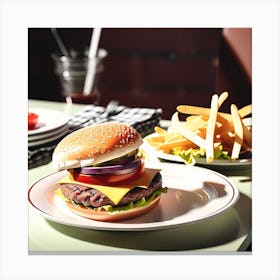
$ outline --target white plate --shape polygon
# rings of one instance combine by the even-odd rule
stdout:
[[[33,141],[40,140],[60,134],[63,132],[69,131],[68,130],[68,125],[66,124],[61,127],[54,130],[52,130],[48,132],[38,134],[30,135],[28,137],[28,141]]]
[[[29,112],[36,113],[39,117],[38,122],[34,130],[28,130],[28,135],[34,135],[47,132],[61,127],[68,123],[69,119],[68,115],[62,112],[54,110],[39,108],[29,108]]]
[[[200,167],[169,163],[159,163],[163,180],[163,187],[168,187],[168,192],[162,195],[160,202],[152,211],[140,217],[126,221],[110,223],[111,222],[100,222],[81,217],[73,213],[69,210],[61,199],[54,194],[56,187],[52,184],[65,175],[66,171],[57,172],[43,178],[38,181],[30,187],[28,195],[30,205],[41,215],[50,220],[63,224],[79,227],[101,230],[124,231],[135,231],[156,230],[169,228],[173,228],[199,221],[212,217],[232,207],[237,201],[239,197],[239,192],[237,187],[223,175],[208,169]]]
[[[43,139],[40,140],[28,141],[28,147],[33,147],[48,143],[60,138],[61,137],[67,134],[68,132],[68,130],[65,130],[61,132],[60,133],[53,136],[47,137]]]

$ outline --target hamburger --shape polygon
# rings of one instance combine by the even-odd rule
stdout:
[[[159,202],[161,193],[166,192],[167,188],[162,188],[162,180],[159,169],[146,168],[144,162],[144,158],[139,151],[139,147],[142,145],[143,141],[139,133],[133,128],[127,124],[114,122],[110,122],[95,125],[77,130],[68,135],[60,141],[53,152],[52,163],[55,169],[62,170],[67,170],[67,175],[63,178],[55,183],[57,186],[55,193],[63,199],[71,211],[86,218],[101,221],[117,221],[136,217],[144,214],[153,209]]]

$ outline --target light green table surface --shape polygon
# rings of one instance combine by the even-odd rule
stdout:
[[[240,197],[236,205],[232,208],[223,213],[209,219],[173,229],[169,229],[154,231],[130,232],[102,231],[75,227],[59,224],[48,220],[39,215],[29,206],[29,254],[127,254],[146,254],[150,253],[155,254],[170,253],[174,254],[203,253],[227,253],[242,252],[251,241],[251,211],[252,207],[251,194],[252,182],[251,173],[251,169],[231,171],[217,170],[221,173],[225,175],[237,185],[240,192]],[[65,112],[72,115],[82,108],[84,105],[77,105],[67,106],[63,103],[33,100],[29,100],[29,108],[36,107],[53,109]],[[29,187],[39,179],[49,174],[54,172],[49,163],[41,166],[29,169]]]

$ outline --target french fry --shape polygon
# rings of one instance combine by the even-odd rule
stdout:
[[[161,135],[164,135],[162,134],[166,135],[167,134],[167,130],[164,129],[158,126],[155,126],[154,131],[155,129],[155,132]]]
[[[249,148],[253,147],[252,146],[252,133],[244,123],[242,120],[242,123],[244,140],[246,144],[248,147]]]
[[[163,135],[158,135],[151,137],[147,138],[147,141],[150,142],[160,142],[165,141],[165,136]]]
[[[207,121],[204,120],[203,116],[194,116],[197,118],[187,118],[185,126],[186,127],[192,131],[194,132],[201,128],[206,127],[207,125]]]
[[[216,124],[218,108],[219,107],[218,102],[218,94],[217,96],[216,94],[212,96],[211,103],[211,107],[208,121],[206,135],[206,161],[208,162],[212,162],[214,158],[214,136]]]
[[[176,132],[170,132],[170,134],[169,132],[167,136],[166,134],[165,140],[166,144],[168,142],[170,142],[183,139],[185,138],[178,133]]]
[[[223,103],[228,97],[228,92],[224,92],[219,96],[218,103],[218,107],[220,108]]]
[[[242,121],[245,126],[246,126],[249,130],[252,125],[252,118],[243,118]]]
[[[243,142],[243,127],[241,119],[236,105],[232,103],[231,108],[231,112],[233,123],[235,134],[235,138],[231,155],[231,159],[233,159],[234,160],[239,158],[239,153],[240,153]]]
[[[158,148],[164,150],[171,150],[173,148],[182,146],[189,147],[195,147],[193,148],[198,147],[192,143],[192,142],[186,139],[179,139],[181,140],[177,140],[170,142],[164,143],[159,145]]]
[[[243,118],[251,114],[252,112],[252,105],[250,104],[248,105],[247,105],[238,110],[240,117]]]
[[[210,110],[209,108],[193,106],[189,105],[180,105],[176,107],[178,112],[185,114],[196,115],[198,115],[209,116],[210,112]],[[227,113],[221,112],[219,112],[219,116],[220,115],[230,121],[231,119],[231,115]]]
[[[198,146],[203,148],[207,147],[205,145],[205,140],[193,132],[189,129],[185,127],[180,123],[178,115],[178,112],[175,112],[172,116],[171,121],[171,125],[172,129],[191,141],[192,142]]]
[[[201,115],[191,115],[186,118],[186,122],[190,122],[190,123],[197,120],[197,119],[201,119]]]
[[[176,108],[178,112],[185,114],[194,115],[209,115],[209,108],[200,107],[196,106],[186,105],[178,105]]]

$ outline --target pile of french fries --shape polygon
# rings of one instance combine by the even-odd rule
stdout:
[[[155,127],[155,134],[146,138],[147,142],[158,150],[160,150],[171,155],[174,148],[184,150],[201,148],[206,150],[206,162],[211,163],[214,159],[214,155],[215,149],[222,144],[223,151],[227,152],[231,160],[235,160],[239,158],[241,152],[246,151],[251,151],[252,147],[252,133],[251,128],[245,121],[245,117],[249,116],[252,112],[252,106],[251,104],[239,109],[235,104],[231,104],[230,113],[220,112],[219,109],[223,103],[228,97],[228,92],[224,92],[218,96],[217,94],[212,95],[210,108],[185,105],[181,105],[177,106],[177,110],[172,116],[170,129],[166,130],[158,126]],[[187,115],[185,121],[180,121],[179,117],[179,113]]]

